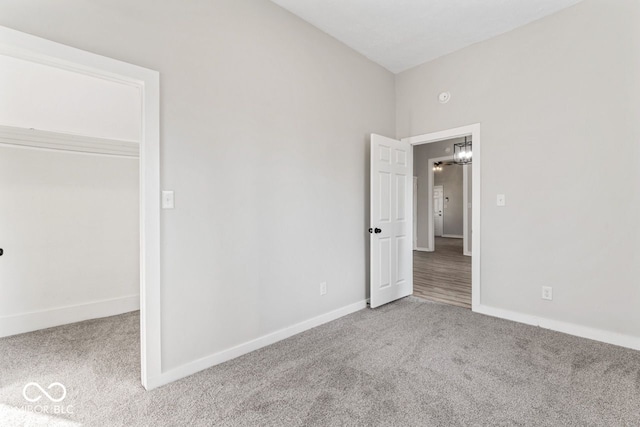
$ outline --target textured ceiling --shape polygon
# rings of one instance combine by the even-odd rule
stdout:
[[[449,53],[516,28],[577,3],[582,0],[271,0],[391,71],[397,73]]]

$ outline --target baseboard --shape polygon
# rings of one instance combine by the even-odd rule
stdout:
[[[147,390],[155,388],[172,382],[219,364],[246,354],[290,337],[323,324],[363,309],[367,307],[367,301],[365,300],[345,306],[341,308],[265,335],[255,339],[228,349],[196,360],[162,373],[160,376],[148,379]]]
[[[539,327],[576,336],[606,343],[628,348],[636,350],[640,350],[640,337],[633,336],[589,327],[584,326],[562,321],[554,320],[483,305],[479,305],[478,307],[474,308],[474,312]]]
[[[128,296],[96,301],[70,306],[61,307],[7,316],[0,317],[0,337],[4,337],[86,320],[111,316],[138,310],[140,309],[140,302],[139,295]]]
[[[462,235],[457,235],[447,234],[443,234],[442,237],[447,238],[463,239],[465,237]]]
[[[466,256],[472,256],[472,252],[470,251],[464,251],[463,255]]]
[[[420,247],[416,247],[412,250],[416,251],[431,252],[433,252],[434,251],[428,248]]]

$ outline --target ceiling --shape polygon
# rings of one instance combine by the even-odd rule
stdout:
[[[581,1],[577,0],[271,0],[391,71],[397,73],[478,42],[485,40],[556,12]]]

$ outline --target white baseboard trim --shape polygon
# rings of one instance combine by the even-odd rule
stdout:
[[[466,256],[472,256],[472,252],[470,251],[464,251],[463,255]]]
[[[420,247],[416,247],[412,250],[419,251],[428,252],[432,252],[434,251],[428,248]]]
[[[442,237],[447,238],[463,239],[465,237],[462,235],[457,235],[447,234],[443,234]]]
[[[554,320],[492,307],[484,305],[480,305],[472,310],[478,313],[539,327],[576,336],[606,343],[628,348],[636,350],[640,350],[640,337],[633,336],[589,327],[562,321]]]
[[[147,390],[153,389],[196,373],[203,370],[238,357],[285,339],[305,331],[337,319],[363,309],[367,307],[367,301],[363,300],[293,325],[268,334],[231,348],[196,360],[164,372],[158,377],[148,379]]]
[[[77,322],[86,320],[112,316],[128,312],[135,311],[140,309],[140,299],[138,294],[128,296],[96,301],[87,303],[61,307],[0,317],[0,337],[4,337],[33,331]]]

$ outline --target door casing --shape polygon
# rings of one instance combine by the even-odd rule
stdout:
[[[473,146],[472,189],[472,254],[472,311],[479,311],[481,300],[481,227],[481,123],[475,123],[470,125],[424,134],[408,137],[401,139],[413,146],[468,136],[472,136]],[[433,196],[432,192],[429,196],[431,201]],[[466,204],[464,214],[468,212]],[[409,211],[413,216],[413,207]],[[432,164],[429,169],[432,173]],[[433,176],[429,182],[433,182]],[[462,192],[466,191],[466,185]],[[434,211],[430,209],[431,215]],[[410,156],[413,157],[413,151]],[[411,200],[413,204],[413,198]]]
[[[413,250],[417,250],[417,207],[418,177],[414,176],[413,179],[413,205],[412,209],[413,213],[413,218],[412,222],[413,226]]]

